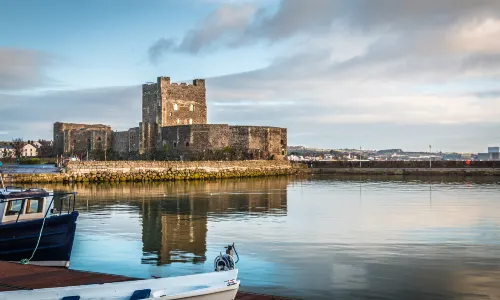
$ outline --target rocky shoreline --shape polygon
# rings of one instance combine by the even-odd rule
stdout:
[[[162,181],[207,180],[234,178],[244,178],[289,175],[300,173],[300,169],[286,161],[244,161],[212,162],[203,161],[199,162],[140,162],[136,161],[130,162],[123,162],[84,162],[70,163],[67,168],[60,173],[40,174],[4,174],[6,183],[58,183],[105,182],[139,182]]]

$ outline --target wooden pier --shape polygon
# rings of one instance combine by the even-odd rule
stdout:
[[[18,290],[26,290],[46,288],[72,286],[94,284],[98,284],[136,280],[139,278],[134,278],[116,275],[90,272],[73,270],[62,268],[48,267],[44,267],[32,265],[24,265],[16,263],[0,262],[0,292]],[[242,292],[238,292],[236,299],[241,300],[283,300],[286,298]]]

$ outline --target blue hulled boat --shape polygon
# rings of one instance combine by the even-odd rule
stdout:
[[[4,187],[2,179],[2,188],[0,192],[0,260],[34,264],[48,266],[69,267],[70,259],[76,227],[78,213],[75,209],[76,192],[57,194],[41,189],[25,189],[18,187]]]

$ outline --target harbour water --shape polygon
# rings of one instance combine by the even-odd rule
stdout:
[[[153,276],[177,276],[211,271],[214,257],[228,244],[235,241],[240,257],[239,267],[242,286],[240,290],[308,299],[500,299],[500,179],[465,180],[461,179],[419,178],[406,179],[358,177],[311,176],[304,178],[287,177],[206,182],[184,182],[82,185],[68,186],[59,185],[45,186],[57,190],[76,190],[79,194],[77,207],[80,212],[71,265],[72,269],[102,272],[145,278]]]

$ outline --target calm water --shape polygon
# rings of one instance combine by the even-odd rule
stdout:
[[[51,186],[57,190],[73,188],[79,192],[79,218],[71,268],[140,277],[184,275],[211,271],[214,257],[229,243],[235,242],[241,259],[239,265],[242,290],[309,299],[500,299],[500,183],[486,180],[482,182],[394,181],[364,178],[311,177],[306,179],[280,178],[214,182],[143,184]]]

